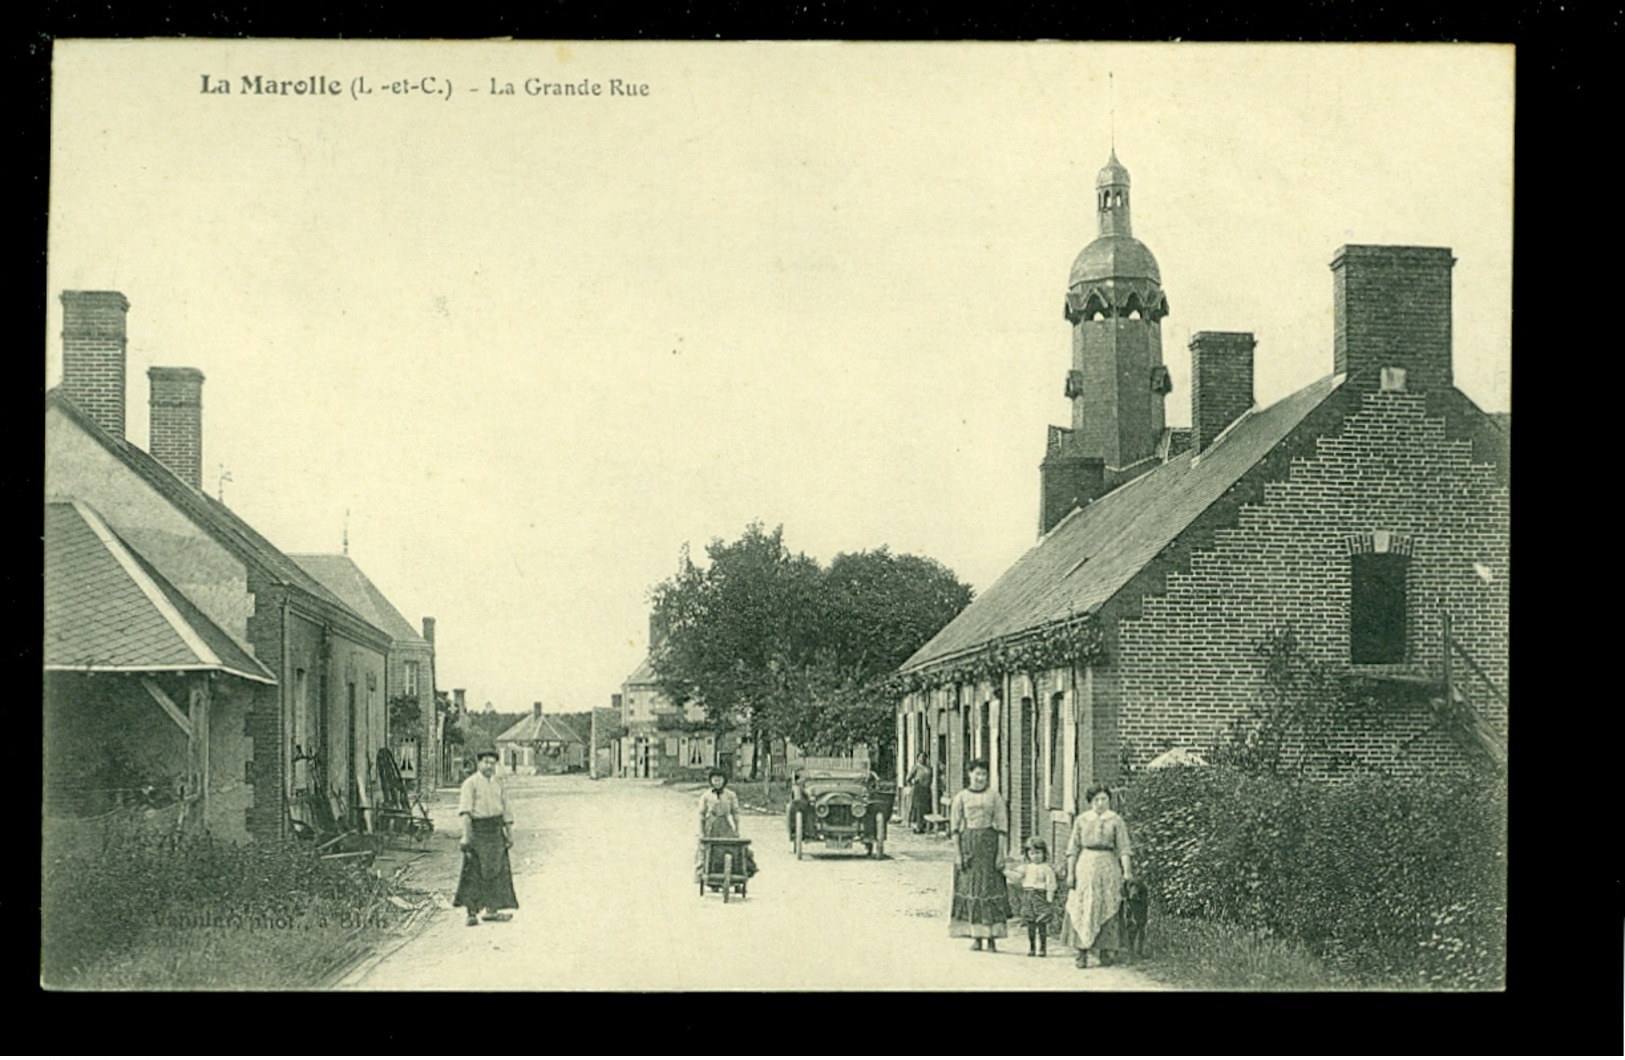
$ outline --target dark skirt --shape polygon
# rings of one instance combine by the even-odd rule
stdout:
[[[519,905],[513,887],[509,857],[501,818],[474,819],[472,849],[464,851],[462,868],[453,905],[466,908],[471,915],[481,910],[517,909]]]
[[[1043,927],[1049,933],[1060,933],[1064,918],[1064,909],[1060,901],[1046,899],[1044,891],[1018,887],[1011,887],[1014,915],[1027,926]]]
[[[1008,935],[1007,922],[1012,916],[1007,880],[1002,871],[998,856],[999,833],[995,828],[967,830],[959,835],[960,848],[968,857],[955,863],[950,925],[950,935],[955,937],[1002,938]]]
[[[932,788],[928,785],[914,785],[911,789],[909,823],[916,828],[924,828],[926,815],[932,812],[931,798]]]

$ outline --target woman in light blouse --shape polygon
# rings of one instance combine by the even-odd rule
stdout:
[[[1129,836],[1125,821],[1110,808],[1111,793],[1104,785],[1093,785],[1084,796],[1090,808],[1076,817],[1067,848],[1071,884],[1063,941],[1076,948],[1075,966],[1086,969],[1090,950],[1096,951],[1098,963],[1110,963],[1109,955],[1121,947],[1120,932],[1123,884],[1132,879]]]
[[[981,950],[985,939],[988,952],[996,952],[996,939],[1006,937],[1011,913],[1007,881],[1001,869],[1008,847],[1008,809],[1003,797],[989,788],[990,771],[987,759],[975,759],[968,765],[969,786],[956,794],[950,806],[950,827],[959,855],[954,868],[950,937],[971,937],[973,950]]]

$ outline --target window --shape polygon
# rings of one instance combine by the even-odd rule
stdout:
[[[1406,589],[1407,555],[1390,552],[1368,552],[1351,555],[1350,646],[1350,662],[1356,664],[1388,664],[1404,662],[1406,645]]]
[[[404,666],[403,691],[409,695],[417,695],[419,690],[419,662],[415,661],[405,661]]]

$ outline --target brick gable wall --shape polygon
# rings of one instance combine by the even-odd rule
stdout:
[[[1140,615],[1124,614],[1107,640],[1115,695],[1096,700],[1097,726],[1115,709],[1116,730],[1137,765],[1169,746],[1208,744],[1227,719],[1239,716],[1262,690],[1253,645],[1273,628],[1290,622],[1313,658],[1346,670],[1349,642],[1349,554],[1359,536],[1383,530],[1407,536],[1412,550],[1407,579],[1407,663],[1384,670],[1429,677],[1438,672],[1440,611],[1451,612],[1457,638],[1507,691],[1509,493],[1501,469],[1474,460],[1475,441],[1447,433],[1446,421],[1464,419],[1460,404],[1436,400],[1450,415],[1430,414],[1428,397],[1411,391],[1349,394],[1352,404],[1340,431],[1318,434],[1311,452],[1292,459],[1289,470],[1241,505],[1234,521],[1162,571],[1162,592],[1144,597]],[[1462,768],[1462,754],[1433,724],[1424,702],[1394,703],[1339,736],[1336,748],[1365,762],[1401,773]],[[1486,713],[1504,733],[1507,719],[1499,707]],[[1097,748],[1098,769],[1116,749]]]

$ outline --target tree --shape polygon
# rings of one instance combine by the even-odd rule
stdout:
[[[783,543],[782,526],[767,533],[759,522],[750,524],[739,540],[729,544],[715,538],[707,548],[708,566],[700,569],[684,554],[677,575],[653,589],[655,621],[665,637],[651,649],[661,693],[680,705],[697,700],[705,705],[708,720],[720,731],[736,721],[752,724],[758,711],[783,692],[780,674],[800,668],[815,647],[811,640],[816,623],[819,570],[817,563],[804,555],[792,555]]]
[[[710,723],[719,730],[738,720],[761,735],[784,737],[810,750],[835,751],[860,741],[883,752],[893,739],[892,705],[879,683],[968,604],[972,593],[944,566],[928,558],[893,554],[886,548],[837,556],[828,569],[784,546],[782,525],[769,532],[755,522],[733,544],[715,540],[707,547],[708,566],[701,568],[684,555],[677,574],[651,591],[656,629],[665,633],[651,653],[661,692],[675,702],[703,701]]]
[[[390,698],[388,702],[388,731],[393,739],[402,742],[419,738],[423,733],[423,720],[420,702],[416,694],[402,692]]]

